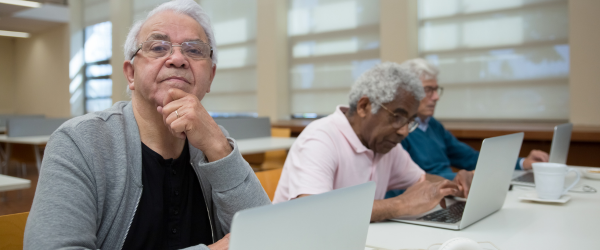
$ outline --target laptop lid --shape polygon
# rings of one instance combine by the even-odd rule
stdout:
[[[297,199],[273,205],[254,208],[238,212],[233,218],[229,250],[279,250],[283,249],[290,250],[328,250],[332,249],[359,250],[364,250],[375,193],[375,182],[369,182],[359,185],[340,189],[317,195]]]
[[[519,133],[496,137],[488,138],[483,141],[474,176],[468,198],[459,228],[464,228],[502,208],[504,202],[507,194],[514,169],[515,164],[518,158],[524,136],[523,132]]]
[[[566,164],[568,152],[569,148],[573,125],[571,123],[568,123],[555,126],[554,131],[549,158],[549,162],[556,163]]]

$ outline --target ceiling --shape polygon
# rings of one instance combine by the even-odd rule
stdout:
[[[41,0],[35,2],[41,2],[42,6],[39,8],[32,8],[8,4],[0,3],[0,30],[16,31],[23,32],[36,33],[57,26],[61,24],[68,23],[69,19],[69,10],[66,1],[58,0]]]

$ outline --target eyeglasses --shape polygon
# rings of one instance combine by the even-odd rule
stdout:
[[[443,87],[432,87],[426,86],[428,87],[424,87],[424,91],[425,91],[427,97],[431,97],[435,91],[437,93],[439,97],[441,97],[443,93]]]
[[[392,127],[396,129],[399,129],[407,125],[408,125],[408,130],[410,134],[412,132],[418,127],[419,123],[413,119],[409,120],[409,119],[399,114],[391,112],[388,108],[381,104],[378,104],[391,115],[394,117],[394,121],[392,123]]]
[[[133,55],[130,60],[132,60],[141,49],[146,56],[154,58],[160,58],[164,57],[173,53],[173,47],[181,47],[181,51],[185,56],[190,58],[194,60],[199,60],[212,58],[213,51],[212,47],[208,44],[203,42],[196,41],[184,42],[178,45],[175,45],[170,42],[166,41],[158,40],[152,40],[141,43],[136,51]]]

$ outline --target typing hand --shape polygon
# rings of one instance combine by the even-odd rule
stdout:
[[[459,188],[457,184],[448,180],[445,180],[437,182],[432,182],[424,180],[408,188],[402,195],[398,196],[393,199],[399,199],[403,209],[394,217],[399,217],[405,215],[417,215],[428,211],[434,208],[438,203],[445,208],[445,203],[444,196],[453,195],[458,192]]]
[[[211,245],[210,245],[207,247],[211,250],[228,250],[229,246],[230,236],[230,234],[227,234],[220,240]]]
[[[468,198],[468,195],[474,174],[473,171],[470,171],[460,170],[457,174],[453,181],[458,185],[459,191],[455,194],[454,195],[459,197]]]
[[[549,156],[546,152],[539,150],[532,150],[528,156],[527,156],[523,162],[523,169],[531,169],[532,167],[532,163],[539,162],[548,162],[549,160]]]
[[[229,143],[216,123],[208,113],[195,95],[187,93],[179,89],[171,88],[168,93],[163,102],[163,107],[157,107],[157,111],[162,114],[165,124],[170,130],[173,135],[183,140],[187,137],[188,141],[195,147],[204,152],[210,162],[215,161],[225,157],[231,153],[232,149]]]

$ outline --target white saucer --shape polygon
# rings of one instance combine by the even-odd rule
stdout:
[[[600,173],[597,171],[600,171],[600,168],[585,168],[587,169],[582,169],[581,172],[582,172],[584,177],[591,179],[600,179]]]
[[[525,193],[518,197],[521,200],[533,201],[537,202],[548,203],[564,203],[568,202],[571,198],[569,195],[563,195],[558,199],[542,199],[538,197],[536,192],[528,192],[530,193]]]

